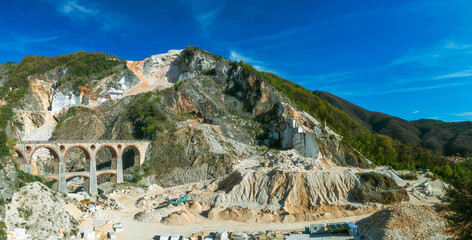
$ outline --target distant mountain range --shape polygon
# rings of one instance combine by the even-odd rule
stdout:
[[[458,154],[465,155],[472,152],[472,121],[456,122],[445,122],[437,120],[423,119],[415,121],[409,121],[383,113],[370,111],[356,105],[346,100],[327,92],[316,90],[314,94],[325,100],[334,106],[343,111],[356,121],[360,123],[365,127],[377,133],[389,136],[402,142],[409,145],[423,147],[431,150],[440,152],[446,155],[453,155]]]

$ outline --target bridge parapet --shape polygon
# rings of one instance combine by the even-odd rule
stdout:
[[[88,143],[142,143],[151,142],[147,140],[47,140],[45,141],[17,141],[16,144],[65,144],[69,144]]]

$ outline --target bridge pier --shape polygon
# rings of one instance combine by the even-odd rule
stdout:
[[[116,182],[118,183],[122,183],[123,181],[123,162],[122,157],[121,155],[117,157],[116,168]]]
[[[90,161],[89,180],[89,186],[88,191],[90,195],[94,196],[98,194],[97,178],[96,163],[95,156],[92,156],[91,160]]]
[[[31,164],[24,164],[23,166],[23,170],[26,174],[27,173],[31,174],[32,173],[31,168]],[[21,167],[20,168],[21,170]]]
[[[65,193],[67,194],[68,192],[66,179],[65,172],[65,163],[61,161],[59,162],[58,177],[58,192]]]

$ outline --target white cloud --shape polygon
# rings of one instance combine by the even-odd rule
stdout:
[[[453,114],[451,115],[460,116],[472,116],[472,112],[464,112],[460,113]]]
[[[242,61],[247,63],[256,64],[260,64],[263,62],[257,61],[249,57],[244,56],[234,51],[230,51],[230,56],[229,58],[234,61]]]
[[[197,0],[179,0],[180,4],[184,7],[188,9],[193,17],[196,21],[201,30],[203,35],[208,38],[209,33],[212,29],[211,26],[218,16],[220,12],[226,4],[226,1],[220,0],[209,0],[205,1]]]
[[[235,61],[239,62],[240,61],[251,64],[256,70],[266,72],[270,72],[276,74],[278,73],[275,70],[269,69],[265,66],[264,67],[264,62],[253,59],[255,58],[245,56],[233,50],[229,52],[231,53],[230,54],[229,59]]]
[[[416,114],[420,112],[419,110],[416,110],[412,112],[412,114]]]
[[[460,44],[456,42],[452,41],[448,43],[447,43],[445,47],[445,48],[452,49],[466,49],[472,47],[472,44]]]
[[[203,12],[196,14],[195,18],[199,23],[201,27],[205,30],[210,26],[223,6],[224,5],[222,5],[215,9],[213,9],[207,12]]]
[[[467,77],[472,76],[472,69],[470,69],[468,70],[462,71],[450,74],[443,75],[433,78],[436,79],[441,79],[456,78]]]
[[[58,10],[65,14],[78,14],[91,15],[95,15],[99,12],[98,11],[90,8],[84,7],[86,6],[81,5],[76,1],[78,0],[69,0],[61,2],[64,4]]]
[[[68,17],[73,21],[77,23],[82,25],[86,21],[94,21],[100,26],[102,31],[107,31],[111,30],[118,29],[125,23],[129,20],[127,16],[113,11],[108,8],[104,8],[96,3],[89,2],[85,0],[49,0],[56,6],[56,10],[60,13]]]
[[[439,65],[441,66],[445,64],[442,60],[447,58],[454,57],[469,55],[471,54],[472,44],[460,44],[453,41],[449,42],[435,45],[431,47],[422,49],[412,49],[407,53],[403,55],[398,57],[391,62],[390,65],[400,65],[410,63],[418,63],[423,65],[434,66]]]

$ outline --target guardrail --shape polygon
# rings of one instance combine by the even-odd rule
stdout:
[[[85,143],[127,143],[146,142],[150,142],[147,140],[48,140],[46,141],[17,141],[16,144],[60,144],[58,143],[66,144]]]

